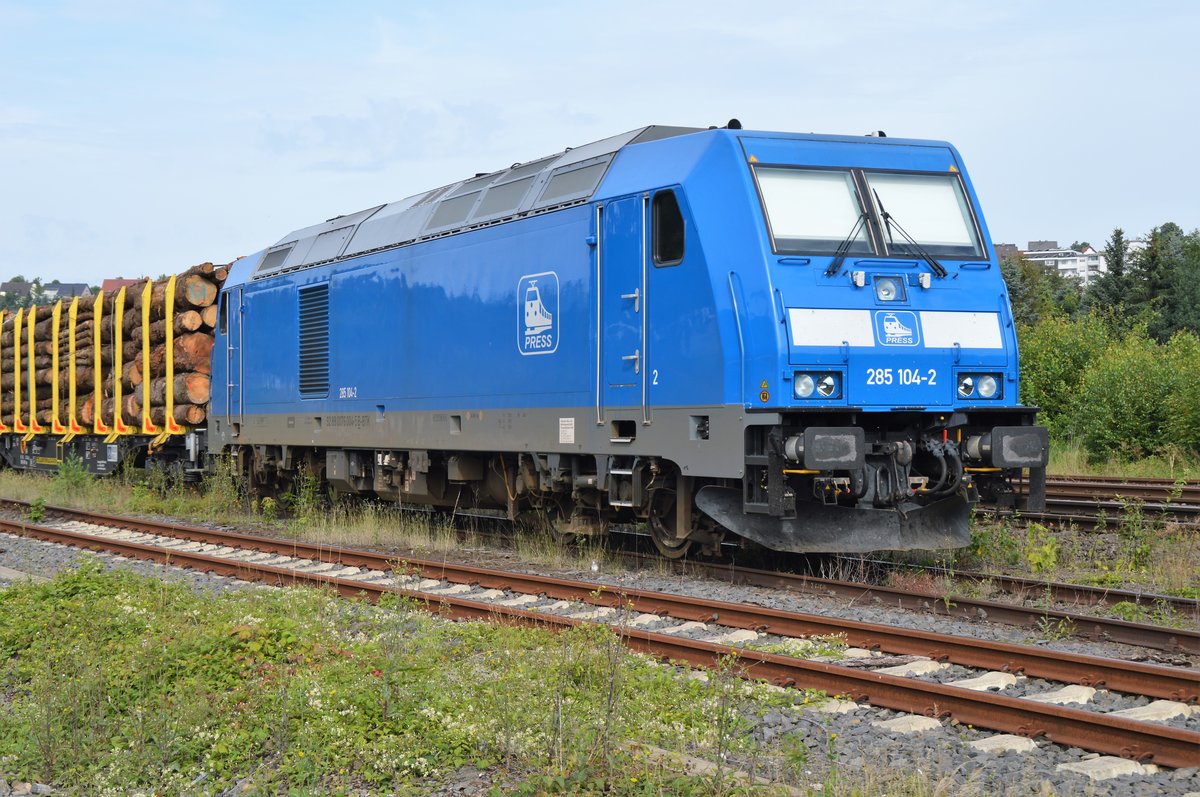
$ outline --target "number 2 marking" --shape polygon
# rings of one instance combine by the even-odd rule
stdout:
[[[653,369],[652,374],[652,385],[658,385],[659,372],[658,369]]]

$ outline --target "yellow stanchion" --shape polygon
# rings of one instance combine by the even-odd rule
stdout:
[[[174,417],[174,398],[173,394],[174,384],[174,343],[173,320],[176,284],[176,276],[172,275],[168,281],[165,298],[166,338],[166,355],[165,359],[166,395],[165,418],[166,434],[182,434],[186,429],[177,423]]]
[[[14,392],[13,425],[14,431],[20,434],[24,434],[29,431],[23,420],[21,411],[22,405],[22,392],[21,388],[22,372],[22,356],[21,335],[23,327],[24,310],[22,309],[17,312],[14,322],[14,347],[13,370]]]
[[[3,409],[3,392],[0,390],[0,433],[6,433],[10,431],[10,427],[4,422]],[[2,333],[3,326],[7,311],[0,309],[0,333]],[[2,368],[3,358],[3,350],[2,337],[0,337],[0,368]]]
[[[141,316],[142,338],[142,433],[148,435],[158,435],[160,431],[153,423],[151,417],[151,355],[150,332],[151,303],[153,287],[153,281],[148,278],[142,293]]]
[[[63,435],[67,434],[67,428],[62,424],[60,414],[60,341],[62,300],[56,303],[52,312],[52,391],[51,432],[56,435]]]
[[[35,329],[37,321],[38,306],[33,304],[27,317],[27,330],[28,390],[29,419],[27,439],[31,439],[35,435],[44,433],[45,429],[39,424],[37,416],[36,363],[35,340]]]
[[[102,327],[104,291],[99,291],[94,305],[93,324],[93,345],[94,349],[93,368],[93,433],[99,435],[108,435],[111,430],[104,421],[102,409],[103,397],[103,370]]]
[[[112,431],[109,436],[109,441],[115,440],[118,436],[130,434],[132,430],[124,421],[123,416],[123,323],[126,288],[122,287],[117,294],[114,303],[112,328],[113,354],[113,360],[114,406]]]
[[[75,436],[85,431],[78,421],[77,411],[77,343],[76,339],[79,297],[74,297],[68,311],[69,341],[68,347],[69,371],[67,434],[62,441],[67,442]]]

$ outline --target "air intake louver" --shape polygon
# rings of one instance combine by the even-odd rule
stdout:
[[[328,396],[329,387],[329,287],[327,283],[300,289],[299,294],[299,391],[302,397],[315,398]]]

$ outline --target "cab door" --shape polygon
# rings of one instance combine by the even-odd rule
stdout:
[[[645,391],[645,315],[646,299],[645,260],[646,252],[645,229],[645,199],[639,195],[609,202],[600,209],[599,326],[599,367],[598,416],[602,423],[612,411],[637,408],[640,413],[644,407]]]

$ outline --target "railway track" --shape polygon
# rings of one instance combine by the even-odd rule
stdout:
[[[988,671],[1010,685],[1020,676],[1087,688],[1102,687],[1158,699],[1155,704],[1186,718],[1200,695],[1198,672],[971,639],[640,590],[602,588],[593,583],[430,561],[407,560],[400,568],[386,555],[170,524],[68,511],[46,510],[59,519],[59,527],[0,520],[0,531],[274,584],[314,584],[373,599],[395,591],[453,617],[555,627],[598,621],[617,625],[629,647],[666,659],[708,668],[733,655],[747,677],[763,678],[779,686],[820,689],[882,707],[933,717],[949,716],[958,722],[1026,737],[1045,736],[1060,744],[1176,767],[1200,766],[1200,732],[1144,720],[1140,709],[1105,713],[1055,704],[1055,694],[1014,697],[980,690],[979,677],[943,684],[910,676],[949,665]],[[857,648],[859,658],[843,662],[797,658],[735,644],[835,634]],[[870,666],[878,651],[912,657],[894,668]]]
[[[1046,489],[1046,510],[1042,512],[1019,511],[1020,518],[1053,526],[1072,526],[1086,530],[1117,527],[1135,515],[1142,520],[1169,522],[1188,530],[1200,530],[1200,482],[1162,479],[1116,479],[1109,477],[1075,476],[1049,476]],[[1000,507],[981,507],[981,511],[996,516],[1013,516],[1013,510]],[[1027,484],[1017,484],[1018,494],[1024,494]]]
[[[1167,608],[1183,618],[1196,618],[1192,629],[1138,623],[1079,612],[864,583],[866,572],[859,570],[854,581],[694,560],[673,562],[675,571],[688,575],[698,575],[732,584],[838,598],[861,605],[880,605],[968,620],[982,620],[1100,642],[1115,642],[1171,653],[1200,655],[1200,600],[1024,579],[980,573],[954,572],[954,577],[993,585],[1017,597],[1085,606],[1110,605],[1124,601],[1155,608]],[[47,506],[46,515],[85,522],[95,522],[151,534],[186,534],[192,541],[211,542],[206,533],[227,534],[199,527]],[[282,546],[315,554],[322,548],[311,544],[275,541],[273,550],[280,552]],[[386,569],[390,560],[387,555],[355,551],[357,557],[373,557],[371,567]],[[640,564],[661,564],[661,558],[624,551],[625,559]],[[248,546],[269,544],[270,539],[256,535],[232,535]],[[0,504],[25,514],[30,506],[24,502],[0,498]],[[851,567],[862,566],[863,560],[853,560]]]
[[[871,584],[768,570],[693,562],[685,566],[710,578],[732,583],[818,595],[835,596],[855,603],[883,605],[953,617],[1002,623],[1032,629],[1052,628],[1065,635],[1098,641],[1117,642],[1171,652],[1200,654],[1200,631],[1136,623],[1077,612]],[[992,584],[1014,596],[1041,599],[1048,597],[1057,602],[1087,606],[1110,605],[1126,601],[1143,606],[1166,607],[1184,618],[1196,618],[1195,628],[1200,629],[1200,600],[1033,580],[988,574],[953,571],[953,578]]]

